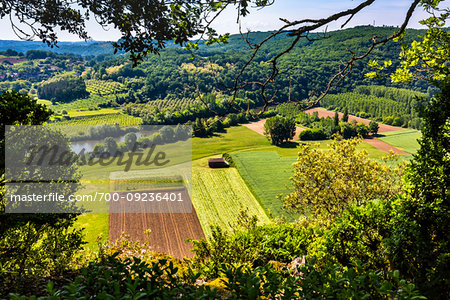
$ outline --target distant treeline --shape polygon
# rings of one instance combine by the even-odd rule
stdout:
[[[26,41],[4,40],[0,40],[0,50],[4,51],[8,49],[14,49],[15,51],[24,53],[30,50],[37,50],[50,51],[56,53],[71,53],[78,54],[83,56],[92,55],[107,54],[105,53],[112,54],[113,52],[111,42],[90,41],[86,42],[58,42],[58,47],[50,48],[45,44],[39,41]]]
[[[25,53],[26,58],[31,60],[36,59],[55,58],[66,59],[70,59],[80,61],[84,60],[82,59],[84,58],[80,55],[71,53],[63,53],[61,54],[48,51],[38,50],[30,50]]]
[[[14,56],[23,56],[25,55],[21,52],[19,52],[17,51],[12,49],[8,49],[4,51],[0,51],[0,55],[9,57]]]
[[[251,55],[251,51],[245,49],[243,42],[233,35],[225,47],[202,47],[193,58],[189,51],[173,47],[163,50],[160,56],[149,56],[138,68],[132,69],[126,57],[120,57],[95,64],[87,76],[94,79],[110,79],[124,83],[134,82],[129,88],[133,90],[137,103],[144,103],[159,99],[172,99],[193,98],[198,93],[220,93],[231,96],[229,88],[233,86],[234,80]],[[315,41],[302,41],[278,63],[281,70],[290,70],[279,75],[273,83],[266,87],[267,97],[274,95],[274,99],[279,102],[285,102],[288,98],[301,100],[309,96],[313,90],[320,91],[327,85],[328,81],[339,69],[339,61],[348,56],[347,48],[362,54],[370,44],[371,38],[375,35],[381,36],[389,34],[395,28],[384,28],[368,26],[332,32],[329,38]],[[254,60],[242,74],[241,79],[248,82],[255,82],[264,80],[270,72],[269,60],[293,39],[287,37],[281,37],[275,42],[270,42],[261,48]],[[332,93],[351,92],[356,86],[373,84],[373,80],[367,78],[363,75],[371,71],[367,59],[356,64],[352,73],[344,79],[339,87],[333,88]],[[392,60],[394,67],[398,66],[399,43],[389,43],[379,48],[369,59]],[[251,100],[258,105],[262,104],[259,84],[248,84],[240,90],[238,97]],[[421,80],[408,87],[414,90],[426,92],[429,86],[428,82]],[[409,30],[404,42],[411,41],[421,32],[417,30]],[[392,83],[387,77],[375,84],[398,87],[402,86]],[[253,40],[259,40],[268,33],[252,33],[249,37]],[[87,64],[92,65],[93,59]],[[240,51],[232,50],[233,47]]]

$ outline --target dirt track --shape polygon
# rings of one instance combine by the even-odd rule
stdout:
[[[161,201],[155,212],[148,208],[148,204],[142,202],[138,203],[142,208],[143,213],[109,213],[109,231],[110,241],[116,241],[124,231],[130,235],[131,240],[135,241],[137,240],[144,241],[146,237],[146,230],[151,229],[149,241],[152,250],[158,252],[164,252],[181,259],[184,257],[192,257],[193,253],[189,250],[193,247],[191,243],[186,243],[185,240],[189,238],[196,239],[205,238],[195,210],[189,200],[189,208],[182,212],[174,212],[173,203]],[[130,203],[121,200],[120,203],[110,204],[118,206],[127,205]],[[185,189],[182,198],[189,197]],[[110,211],[120,211],[120,208],[115,207]]]
[[[242,125],[262,135],[264,135],[264,126],[266,119],[263,119],[258,121],[249,123],[248,124],[244,124]],[[300,127],[296,127],[296,132],[293,139],[291,139],[295,141],[298,140],[299,135],[301,131],[305,130],[304,128]]]
[[[391,149],[395,154],[402,155],[408,155],[411,153],[406,152],[395,147],[380,140],[376,138],[372,138],[374,139],[364,139],[365,142],[373,146],[378,149],[388,153]]]
[[[305,111],[306,113],[311,114],[317,111],[319,117],[329,117],[333,118],[335,114],[335,112],[333,111],[329,111],[325,109],[321,108],[312,108],[310,109]],[[378,132],[380,133],[394,131],[404,130],[403,128],[379,123],[379,128]],[[349,121],[354,120],[355,120],[359,123],[363,123],[367,125],[369,124],[370,120],[350,115],[349,116]],[[340,119],[342,118],[343,114],[344,113],[338,113]]]

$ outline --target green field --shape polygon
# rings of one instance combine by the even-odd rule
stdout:
[[[116,95],[112,94],[110,95],[104,95],[100,96],[95,94],[91,94],[88,98],[84,99],[79,99],[72,102],[68,103],[53,104],[50,108],[51,110],[56,111],[79,109],[94,107],[98,106],[99,104],[106,103],[111,100],[115,100]],[[117,94],[117,96],[123,96],[127,94],[125,94]]]
[[[275,149],[276,147],[270,145],[269,141],[263,136],[243,126],[235,126],[226,129],[226,133],[218,133],[209,138],[193,138],[193,142],[192,146],[193,150],[193,160],[217,154],[221,154],[227,152],[234,152],[244,150],[249,150],[259,148]]]
[[[102,108],[104,109],[92,110],[84,109],[80,109],[72,110],[68,111],[68,115],[72,118],[74,118],[86,116],[103,115],[114,114],[120,114],[120,110],[109,108]]]
[[[397,148],[412,154],[416,153],[419,148],[419,145],[417,141],[422,135],[420,131],[415,130],[411,129],[396,131],[383,133],[379,138],[381,140]]]
[[[387,154],[386,152],[382,151],[367,143],[363,141],[357,145],[356,149],[360,151],[367,151],[369,157],[373,159],[380,159],[386,156]],[[332,142],[332,140],[323,140],[319,141],[302,141],[302,143],[309,144],[318,145],[318,149],[325,150],[327,150]]]
[[[291,186],[289,178],[293,175],[293,169],[292,164],[297,161],[296,157],[281,157],[277,152],[271,151],[263,151],[259,152],[245,152],[237,153],[232,155],[234,161],[241,175],[262,205],[267,212],[274,218],[285,218],[289,221],[295,220],[299,215],[297,214],[283,210],[282,200],[276,197],[281,194],[286,195],[290,190]]]
[[[269,222],[269,219],[235,168],[217,169],[211,169],[207,167],[207,159],[202,159],[195,162],[193,169],[192,181],[193,197],[193,204],[195,208],[206,237],[211,235],[210,225],[217,225],[224,229],[231,229],[231,225],[235,223],[239,214],[242,209],[248,209],[249,215],[254,215],[258,217],[259,221],[264,223]]]
[[[95,252],[99,250],[97,240],[101,236],[101,242],[107,242],[109,238],[109,213],[87,213],[79,216],[76,221],[74,225],[75,228],[84,228],[83,232],[84,234],[84,240],[88,243],[83,247],[85,247]]]
[[[48,106],[52,105],[52,102],[48,100],[40,99],[38,99],[37,102],[38,104],[42,104]]]

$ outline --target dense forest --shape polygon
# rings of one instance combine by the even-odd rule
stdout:
[[[193,57],[189,51],[173,47],[162,51],[160,56],[151,57],[145,60],[137,69],[131,70],[125,57],[111,60],[95,65],[88,76],[97,78],[117,80],[123,82],[130,78],[139,81],[130,86],[141,103],[157,99],[190,98],[199,93],[215,92],[226,94],[233,85],[233,81],[252,53],[245,49],[246,43],[238,36],[231,36],[229,43],[222,47],[202,47]],[[322,90],[329,80],[339,69],[339,61],[348,57],[347,47],[356,52],[363,52],[368,46],[373,35],[387,35],[393,29],[365,26],[335,32],[328,38],[312,41],[303,41],[281,61],[281,68],[285,69],[295,66],[286,73],[279,76],[274,83],[267,88],[267,95],[276,94],[275,100],[283,102],[289,98],[301,100],[308,96],[313,90],[318,91]],[[291,38],[286,37],[272,41],[261,48],[254,60],[242,75],[242,81],[252,82],[260,80],[268,75],[270,67],[267,63],[279,50],[288,46]],[[363,75],[371,70],[366,59],[355,66],[355,71],[346,78],[338,88],[334,88],[331,92],[351,92],[356,86],[374,83]],[[398,64],[398,55],[401,43],[391,43],[376,50],[371,59],[392,60],[394,69]],[[256,105],[261,104],[260,89],[254,84],[247,86],[240,91],[239,97],[253,100]],[[425,81],[417,81],[410,87],[425,93],[430,85]],[[250,33],[251,40],[259,41],[269,33]],[[409,30],[404,42],[410,42],[413,37],[421,32],[417,30]],[[391,83],[388,77],[376,83],[380,85],[402,87]],[[121,66],[121,68],[107,74],[106,70],[115,66]]]
[[[230,110],[227,106],[231,95],[234,80],[251,55],[248,45],[239,35],[231,35],[226,45],[202,46],[194,53],[168,43],[160,55],[147,57],[137,68],[133,68],[127,56],[122,54],[112,55],[104,43],[87,43],[93,50],[89,52],[78,51],[83,44],[77,43],[63,43],[60,49],[55,52],[45,51],[31,47],[29,42],[24,42],[23,47],[15,47],[16,50],[3,50],[4,54],[14,55],[23,62],[12,64],[6,59],[0,66],[0,83],[2,88],[27,91],[41,98],[60,103],[88,97],[82,82],[71,84],[58,75],[68,71],[86,80],[108,81],[115,85],[122,84],[122,89],[113,90],[114,97],[101,101],[95,106],[106,107],[123,107],[126,113],[144,118],[146,124],[155,124],[193,121],[198,117],[202,118],[209,117],[215,112],[220,114]],[[325,38],[300,42],[281,62],[281,70],[290,68],[266,88],[266,96],[275,95],[274,99],[278,102],[301,100],[322,89],[339,68],[338,62],[348,57],[348,48],[358,53],[367,48],[373,35],[388,35],[394,28],[362,26],[334,32]],[[413,97],[425,95],[391,88],[389,93],[381,88],[363,87],[375,84],[390,87],[402,87],[386,78],[374,82],[363,75],[371,71],[366,59],[355,65],[356,70],[343,80],[339,86],[332,88],[328,97],[322,100],[321,105],[333,109],[342,110],[345,105],[353,115],[364,113],[369,117],[391,124],[420,128],[420,123],[414,111],[418,101]],[[254,60],[242,74],[242,82],[255,82],[267,76],[270,68],[268,62],[279,50],[288,46],[293,39],[285,36],[270,41],[261,48]],[[258,84],[248,84],[237,93],[236,109],[255,108],[263,104]],[[370,59],[393,60],[392,68],[398,67],[398,55],[401,43],[389,43],[375,50]],[[429,83],[419,80],[407,88],[430,93]],[[250,42],[259,42],[271,32],[254,32],[248,36]],[[421,30],[407,30],[404,42],[410,42]],[[161,105],[162,100],[173,104]],[[75,54],[61,53],[63,49]],[[102,96],[98,91],[94,90],[95,94]],[[51,79],[56,74],[58,79]],[[25,52],[19,50],[32,49]],[[188,108],[184,103],[190,103]]]

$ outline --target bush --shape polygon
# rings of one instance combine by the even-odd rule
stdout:
[[[392,116],[388,116],[383,118],[383,123],[388,125],[392,125],[394,120],[394,117]]]
[[[348,123],[342,123],[341,126],[341,134],[344,139],[349,139],[357,136],[357,134],[356,127],[352,126],[352,124]]]
[[[322,128],[314,128],[312,129],[308,129],[301,132],[300,132],[299,136],[299,140],[303,141],[310,140],[324,140],[328,138],[328,136],[324,131]]]
[[[38,299],[84,299],[88,298],[103,299],[238,299],[317,299],[319,295],[321,299],[363,299],[367,298],[382,299],[423,299],[413,284],[400,279],[399,272],[388,273],[385,279],[377,271],[369,270],[363,265],[357,264],[353,267],[343,268],[331,265],[320,269],[314,266],[314,261],[290,269],[276,270],[269,265],[253,269],[244,266],[220,267],[221,277],[209,283],[203,284],[198,280],[201,274],[193,271],[185,276],[179,276],[177,267],[170,261],[163,259],[151,263],[147,263],[135,257],[121,261],[114,255],[103,258],[99,263],[92,262],[80,271],[81,275],[62,289],[56,289],[51,282],[46,286],[49,296]],[[11,295],[10,299],[21,299],[19,295]]]
[[[297,257],[301,257],[306,254],[307,245],[311,242],[314,234],[314,228],[307,223],[303,224],[270,224],[258,226],[250,221],[242,226],[235,226],[238,230],[232,234],[224,231],[219,227],[212,227],[212,237],[208,240],[193,241],[194,244],[193,251],[196,255],[193,259],[193,265],[195,269],[202,272],[208,276],[220,276],[220,265],[228,268],[234,265],[240,265],[252,267],[262,266],[272,261],[276,261],[284,263],[288,263]]]
[[[363,123],[358,123],[356,127],[356,131],[358,135],[364,138],[366,138],[368,136],[369,130],[367,126]]]
[[[379,128],[379,124],[376,122],[372,120],[369,122],[369,126],[368,128],[369,132],[373,135],[376,135],[378,132]]]
[[[351,264],[359,260],[372,270],[376,270],[387,272],[390,267],[389,262],[391,258],[389,253],[383,250],[386,248],[386,239],[391,237],[393,208],[390,201],[371,201],[363,206],[350,205],[341,215],[332,222],[327,230],[320,230],[315,232],[317,237],[308,247],[308,257],[318,259],[318,264],[323,266],[331,264],[338,264],[341,266],[351,266]]]
[[[151,145],[151,141],[149,137],[144,137],[142,136],[138,138],[137,142],[139,146],[140,147],[145,149],[146,148],[150,147]]]

